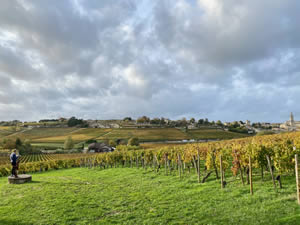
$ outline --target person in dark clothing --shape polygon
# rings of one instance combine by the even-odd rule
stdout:
[[[17,175],[17,171],[18,167],[17,160],[19,156],[19,155],[16,154],[16,149],[14,149],[10,156],[10,160],[12,165],[12,172],[11,170],[12,175],[10,176],[13,176],[17,178],[18,177]]]

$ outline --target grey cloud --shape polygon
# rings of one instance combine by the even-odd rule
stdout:
[[[285,1],[273,0],[260,1],[184,0],[171,1],[129,0],[104,1],[90,0],[75,0],[71,1],[47,0],[21,1],[3,0],[0,10],[0,103],[15,112],[9,116],[4,106],[0,108],[0,118],[35,119],[51,116],[79,116],[87,118],[100,118],[105,119],[144,115],[176,118],[187,117],[205,117],[224,120],[246,119],[257,120],[282,120],[289,111],[300,112],[300,108],[292,103],[297,101],[299,82],[300,34],[298,26],[300,3],[290,0]],[[9,32],[16,35],[17,41],[5,40],[5,46],[1,44],[1,31]],[[277,116],[273,114],[279,108]]]

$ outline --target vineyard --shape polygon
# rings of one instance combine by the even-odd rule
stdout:
[[[300,132],[297,132],[274,135],[262,136],[224,141],[196,144],[192,144],[166,147],[142,150],[130,150],[125,146],[119,146],[113,153],[93,154],[74,154],[52,155],[36,155],[21,157],[20,172],[25,172],[44,171],[50,169],[54,169],[85,166],[92,167],[108,168],[117,167],[136,167],[151,170],[158,174],[173,175],[178,175],[181,179],[190,174],[196,174],[198,183],[204,183],[213,172],[220,181],[221,188],[226,188],[226,177],[233,176],[240,180],[241,184],[246,185],[250,185],[250,193],[254,194],[253,185],[253,176],[260,176],[263,180],[266,173],[272,177],[272,184],[275,190],[282,187],[282,180],[286,174],[295,174],[295,155],[300,153]],[[9,175],[10,165],[2,165],[0,169],[1,176]],[[8,159],[0,159],[1,164]]]

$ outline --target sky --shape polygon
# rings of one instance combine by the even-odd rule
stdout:
[[[121,119],[128,116],[135,118],[145,115],[151,117],[164,117],[172,119],[191,118],[227,121],[246,120],[253,122],[283,122],[288,120],[290,112],[294,113],[296,120],[300,120],[300,104],[296,104],[300,97],[300,1],[294,0],[122,0],[1,0],[0,15],[0,121],[18,119],[24,121],[35,121],[40,119],[77,116],[86,119]]]

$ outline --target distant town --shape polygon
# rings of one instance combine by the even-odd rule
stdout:
[[[262,122],[252,123],[248,120],[244,121],[222,122],[220,120],[214,121],[210,121],[206,118],[197,120],[194,118],[187,119],[183,118],[179,120],[172,120],[163,117],[159,118],[150,118],[146,116],[142,116],[136,119],[129,117],[125,117],[124,119],[114,120],[93,120],[91,119],[85,120],[74,117],[68,118],[48,119],[44,119],[37,121],[21,121],[17,120],[9,121],[1,121],[0,126],[6,126],[15,127],[15,129],[22,128],[32,129],[33,128],[60,128],[70,127],[93,128],[164,128],[179,128],[189,130],[191,129],[208,128],[222,129],[226,131],[251,134],[262,132],[278,133],[288,131],[294,131],[300,129],[300,121],[295,121],[293,113],[291,113],[289,120],[283,123],[272,123]]]

